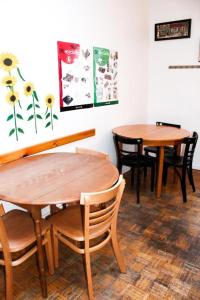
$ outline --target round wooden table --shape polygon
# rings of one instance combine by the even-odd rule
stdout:
[[[50,154],[42,154],[19,159],[15,161],[0,166],[0,199],[16,204],[28,209],[31,213],[34,220],[36,237],[37,238],[38,254],[39,270],[43,297],[47,297],[47,289],[44,265],[44,261],[41,236],[41,208],[47,205],[65,203],[79,202],[81,192],[96,192],[110,188],[118,179],[119,174],[117,169],[110,161],[91,155],[71,153],[52,153]]]
[[[131,138],[143,138],[143,144],[150,146],[155,146],[159,147],[159,152],[158,173],[157,177],[156,196],[158,199],[161,195],[162,181],[163,168],[164,156],[164,146],[181,144],[184,138],[190,135],[189,131],[183,129],[179,129],[174,127],[164,126],[160,126],[145,124],[138,124],[134,125],[126,125],[114,128],[112,133],[126,137]]]

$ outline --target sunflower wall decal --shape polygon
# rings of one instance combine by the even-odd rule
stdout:
[[[14,54],[6,52],[8,53],[0,53],[0,69],[6,73],[1,80],[1,84],[7,89],[7,93],[6,98],[7,102],[12,108],[12,112],[8,115],[6,120],[10,123],[13,120],[14,124],[13,128],[9,129],[9,136],[15,136],[17,141],[19,140],[19,134],[24,134],[24,131],[21,127],[20,122],[25,121],[22,115],[18,112],[19,107],[23,112],[23,109],[20,101],[22,97],[20,95],[20,82],[23,81],[23,85],[24,95],[31,100],[26,107],[26,112],[28,113],[27,122],[33,121],[35,132],[37,135],[38,131],[38,125],[39,120],[46,119],[45,125],[46,129],[48,127],[54,130],[54,120],[58,120],[57,114],[53,113],[54,97],[53,95],[47,95],[45,99],[45,103],[47,108],[44,117],[40,114],[40,109],[41,109],[37,92],[32,82],[27,82],[22,75],[19,66],[19,62],[17,58]]]
[[[42,120],[42,116],[36,111],[39,109],[40,109],[39,100],[33,84],[34,83],[28,82],[24,84],[24,93],[26,97],[31,96],[32,98],[32,103],[30,103],[27,107],[27,111],[31,110],[32,112],[29,116],[27,120],[29,121],[34,120],[35,131],[37,135],[38,130],[37,127],[37,119]]]
[[[58,119],[57,115],[53,113],[53,107],[55,100],[53,95],[48,95],[45,97],[45,101],[47,108],[45,114],[45,120],[47,120],[46,126],[45,126],[46,128],[50,126],[51,124],[51,129],[53,130],[54,123],[53,122],[54,118],[55,120],[59,120]]]

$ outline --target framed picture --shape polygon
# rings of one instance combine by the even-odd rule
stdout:
[[[166,40],[173,39],[190,38],[191,32],[191,19],[184,19],[186,20],[181,20],[168,22],[160,23],[155,24],[155,41]]]

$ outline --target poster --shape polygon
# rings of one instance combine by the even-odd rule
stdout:
[[[92,88],[93,84],[92,75],[92,52],[88,47],[83,47],[79,44],[58,41],[57,43],[58,49],[58,62],[59,74],[60,96],[60,111],[67,111],[76,109],[80,109],[93,107],[93,99]]]
[[[94,95],[94,107],[98,106],[114,104],[118,104],[118,70],[117,72],[118,66],[118,51],[111,51],[105,48],[93,47],[93,73]]]

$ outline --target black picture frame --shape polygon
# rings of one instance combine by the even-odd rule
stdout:
[[[191,34],[191,19],[183,19],[185,20],[180,20],[167,22],[159,23],[155,24],[155,37],[154,35],[155,41],[168,40],[175,39],[190,38]]]

